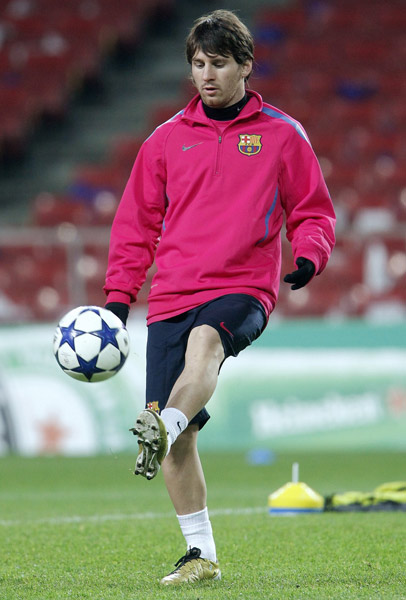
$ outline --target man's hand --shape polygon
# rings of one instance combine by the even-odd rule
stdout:
[[[312,261],[303,257],[299,257],[296,262],[298,269],[284,277],[284,282],[292,284],[291,289],[296,290],[301,288],[305,286],[312,278],[315,272],[315,266]]]
[[[126,324],[129,313],[129,306],[124,303],[118,302],[116,302],[106,303],[105,308],[107,309],[114,313],[123,323],[125,326]]]

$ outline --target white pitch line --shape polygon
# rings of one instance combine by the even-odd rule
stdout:
[[[25,520],[0,520],[0,527],[5,527],[37,525],[57,525],[91,523],[100,523],[116,521],[137,520],[148,520],[171,517],[175,516],[173,512],[147,512],[143,513],[121,514],[91,515],[83,516],[76,515],[44,518]],[[225,516],[237,516],[267,513],[267,507],[249,507],[247,508],[234,508],[214,509],[209,511],[210,517]]]

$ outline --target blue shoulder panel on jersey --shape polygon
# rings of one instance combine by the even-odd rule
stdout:
[[[179,112],[174,115],[169,119],[165,122],[169,122],[171,121],[176,117],[179,115],[182,115],[184,113],[184,109],[181,109]]]
[[[278,186],[276,186],[276,189],[274,197],[272,204],[267,213],[265,219],[265,235],[258,241],[257,241],[255,245],[257,245],[261,243],[267,239],[269,231],[269,221],[272,214],[275,208],[278,195]]]
[[[273,109],[264,106],[261,111],[270,116],[275,118],[280,119],[294,127],[298,134],[310,144],[310,142],[304,130],[300,124],[296,121],[288,116],[281,113]]]
[[[172,121],[178,116],[183,114],[184,112],[184,108],[177,113],[171,117],[166,121],[157,126],[152,132],[146,139],[145,141],[146,141],[161,127],[167,123],[168,123]]]

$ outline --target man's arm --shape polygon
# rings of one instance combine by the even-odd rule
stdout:
[[[122,321],[125,316],[125,311],[124,307],[135,301],[139,290],[145,281],[148,269],[152,264],[160,235],[166,207],[165,184],[165,172],[161,155],[159,143],[149,138],[142,147],[138,155],[118,208],[112,225],[109,252],[108,265],[104,290],[107,296],[106,304],[114,305],[113,310]]]
[[[292,129],[282,149],[281,196],[286,216],[286,235],[292,246],[294,259],[299,268],[294,278],[300,277],[302,282],[304,277],[308,276],[306,283],[313,277],[309,263],[298,264],[301,258],[314,264],[314,274],[318,275],[325,267],[333,249],[335,241],[335,215],[333,205],[317,159],[308,140]],[[299,285],[296,289],[304,285]]]

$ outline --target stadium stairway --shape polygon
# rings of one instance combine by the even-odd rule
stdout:
[[[150,108],[163,102],[179,103],[179,90],[187,72],[183,54],[183,44],[186,31],[195,18],[214,7],[210,0],[190,2],[175,0],[165,0],[157,3],[165,6],[163,14],[158,11],[136,31],[121,30],[119,52],[111,53],[113,42],[103,43],[97,57],[75,40],[81,54],[81,86],[74,79],[68,90],[46,94],[50,70],[56,79],[58,71],[62,75],[72,56],[47,56],[45,61],[54,62],[51,69],[42,69],[45,97],[49,103],[43,119],[28,119],[34,109],[20,89],[5,90],[1,85],[2,63],[5,53],[0,45],[0,107],[3,111],[0,120],[0,142],[3,135],[9,133],[23,139],[24,144],[9,148],[0,165],[0,184],[1,188],[0,209],[3,221],[23,225],[33,197],[42,192],[63,193],[70,184],[73,171],[81,164],[97,164],[106,159],[113,139],[117,136],[144,133],[147,129],[146,116]],[[131,8],[134,4],[145,4],[153,6],[154,2],[96,0],[92,3],[76,0],[72,5],[95,4]],[[254,8],[265,3],[260,0],[254,0],[249,10],[241,0],[223,2],[225,8],[240,8],[240,14],[249,19]],[[38,39],[37,29],[44,25],[34,18],[19,18],[14,14],[14,21],[25,22],[26,34]],[[0,34],[4,28],[8,8],[14,0],[0,0]],[[53,36],[48,42],[57,46],[59,37]],[[43,3],[53,4],[51,0],[34,0]],[[39,63],[40,57],[34,56],[30,60]],[[70,26],[68,17],[64,26],[66,31]],[[20,160],[12,161],[14,151]],[[85,27],[86,23],[82,18],[80,26]],[[128,17],[128,8],[123,14]],[[123,19],[118,24],[123,28]]]

